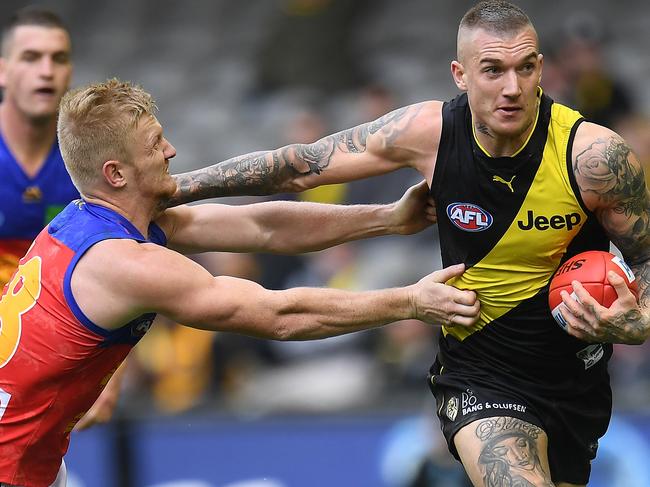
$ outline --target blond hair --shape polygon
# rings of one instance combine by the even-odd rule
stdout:
[[[130,146],[133,140],[134,131],[140,119],[144,116],[153,116],[157,108],[151,95],[136,85],[116,79],[110,79],[105,82],[93,84],[70,91],[63,97],[60,104],[57,131],[60,148],[67,169],[76,187],[81,192],[98,181],[104,163],[109,160],[118,160],[124,163],[131,162]]]

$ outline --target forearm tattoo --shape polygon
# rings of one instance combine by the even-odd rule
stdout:
[[[599,341],[610,343],[620,343],[632,345],[641,344],[645,341],[648,335],[650,327],[650,287],[648,283],[650,282],[650,265],[646,263],[639,265],[631,266],[638,286],[640,309],[633,309],[615,316],[609,320],[607,327],[603,327],[601,330],[602,335],[599,337]],[[601,321],[601,316],[598,309],[591,307],[590,311],[595,315],[598,321]]]
[[[625,142],[617,136],[598,139],[574,158],[574,172],[581,191],[595,194],[604,208],[608,208],[614,216],[619,215],[621,219],[611,218],[603,219],[602,224],[615,245],[619,248],[635,273],[639,288],[639,302],[646,316],[621,316],[618,324],[622,328],[610,330],[631,338],[633,343],[642,340],[641,336],[644,329],[650,328],[650,318],[648,314],[650,302],[650,197],[646,185],[643,169]],[[635,318],[638,329],[630,329]]]
[[[482,444],[478,460],[478,466],[483,476],[484,486],[489,487],[528,487],[543,486],[550,487],[554,486],[549,474],[541,463],[538,442],[543,430],[536,426],[516,418],[506,417],[498,417],[480,421],[475,431],[476,436]]]
[[[388,148],[400,134],[407,129],[410,122],[419,110],[418,106],[401,108],[387,114],[373,122],[367,123],[323,138],[311,144],[294,144],[272,151],[257,152],[232,158],[205,168],[174,176],[178,187],[175,195],[163,204],[169,207],[202,199],[226,196],[249,195],[261,195],[301,190],[299,183],[301,177],[321,174],[337,154],[354,154],[366,152],[368,136],[381,131],[382,145]]]
[[[637,280],[637,284],[639,288],[639,303],[643,309],[648,310],[650,309],[650,263],[645,263],[643,264],[631,266]]]

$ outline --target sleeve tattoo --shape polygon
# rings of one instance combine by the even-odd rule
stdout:
[[[606,219],[601,222],[615,245],[619,248],[634,271],[638,280],[640,293],[639,299],[641,306],[647,310],[650,306],[650,196],[647,189],[643,169],[624,141],[617,136],[604,139],[598,139],[574,158],[574,171],[581,191],[594,193],[613,214],[621,216],[621,220],[613,224]]]
[[[217,197],[245,195],[260,195],[296,191],[297,187],[293,184],[302,177],[321,174],[329,165],[335,154],[348,153],[358,154],[366,151],[368,136],[381,131],[383,144],[389,146],[408,125],[418,111],[418,107],[403,107],[387,114],[373,122],[367,123],[323,138],[311,144],[292,144],[276,150],[256,152],[232,158],[204,168],[174,176],[178,186],[175,194],[165,205],[169,207],[197,200]],[[406,123],[398,124],[403,119]]]

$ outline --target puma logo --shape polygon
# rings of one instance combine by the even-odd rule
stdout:
[[[504,179],[497,175],[496,175],[494,176],[493,176],[492,180],[496,182],[499,182],[506,185],[510,190],[510,191],[514,193],[514,189],[513,188],[512,183],[516,176],[517,175],[512,176],[512,178],[508,181]]]

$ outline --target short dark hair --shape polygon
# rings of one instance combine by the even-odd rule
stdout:
[[[2,49],[4,50],[14,30],[20,26],[37,26],[54,28],[58,28],[70,32],[59,15],[52,11],[41,7],[33,6],[27,6],[14,12],[7,23],[3,26],[2,33]]]
[[[491,32],[504,33],[513,33],[518,32],[525,27],[533,27],[531,20],[522,9],[506,1],[500,0],[486,0],[478,3],[465,13],[460,22],[459,29],[466,28],[482,28]]]

